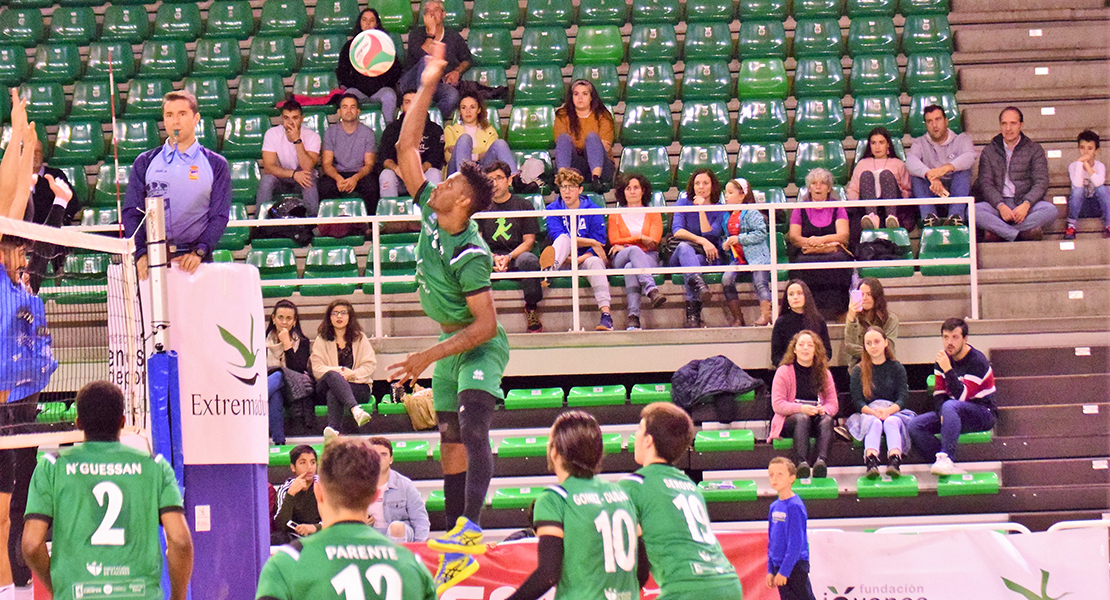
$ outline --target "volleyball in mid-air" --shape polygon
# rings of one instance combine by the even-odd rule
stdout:
[[[349,55],[351,63],[356,71],[364,75],[373,77],[382,75],[392,67],[396,57],[396,48],[389,34],[383,31],[375,29],[364,30],[356,36],[352,42]]]

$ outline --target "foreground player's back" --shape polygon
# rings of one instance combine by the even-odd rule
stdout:
[[[183,502],[172,469],[164,459],[116,442],[86,442],[81,445],[43,456],[32,479],[27,509],[28,518],[41,518],[53,524],[53,541],[50,570],[56,600],[117,595],[138,598],[163,599],[161,587],[163,557],[159,539],[160,515],[168,511],[183,511]]]
[[[333,524],[317,533],[279,548],[262,569],[256,598],[260,600],[323,600],[328,599],[361,600],[368,598],[388,598],[392,600],[435,600],[435,590],[429,570],[410,551],[391,542],[363,522],[347,521]]]

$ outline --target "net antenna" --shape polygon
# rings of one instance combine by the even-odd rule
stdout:
[[[108,61],[110,92],[110,111],[112,131],[112,140],[114,167],[113,171],[114,175],[117,214],[119,216],[118,238],[124,238],[123,216],[119,176],[120,171],[118,153],[118,133],[116,115],[116,104],[118,96],[118,92],[114,77],[114,72],[112,50],[110,46],[108,49]]]

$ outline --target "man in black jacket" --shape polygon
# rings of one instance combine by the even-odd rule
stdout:
[[[1017,107],[1006,107],[1001,113],[999,119],[1001,131],[981,153],[979,167],[979,200],[976,206],[976,217],[979,228],[984,230],[984,241],[1040,240],[1043,236],[1043,228],[1049,225],[1059,216],[1056,208],[1045,199],[1049,182],[1049,173],[1046,155],[1041,146],[1022,133],[1023,114]]]
[[[379,178],[380,197],[385,198],[396,197],[401,193],[399,169],[396,146],[406,112],[416,94],[416,89],[404,91],[402,99],[402,113],[397,120],[389,124],[383,132],[377,158],[381,167]],[[443,170],[446,164],[444,150],[444,136],[443,129],[429,118],[425,117],[423,134],[419,147],[420,156],[425,178],[429,183],[441,183],[443,179]]]
[[[316,483],[317,459],[316,451],[309,445],[300,445],[290,451],[290,464],[294,476],[285,482],[277,491],[276,509],[271,543],[277,545],[287,543],[293,539],[310,535],[321,529],[321,519],[317,502],[313,487]]]

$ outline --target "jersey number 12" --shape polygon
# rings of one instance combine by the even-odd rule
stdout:
[[[365,571],[365,579],[369,582],[375,593],[384,600],[402,600],[402,581],[400,575],[393,567],[383,564],[374,564]],[[366,596],[358,566],[352,563],[341,571],[331,579],[331,583],[337,594],[343,594],[344,600],[365,600]],[[384,597],[382,593],[383,582],[385,589]]]
[[[594,521],[595,527],[601,535],[603,541],[604,561],[604,570],[608,573],[615,573],[618,567],[622,571],[629,572],[634,569],[636,557],[636,535],[634,522],[628,512],[622,509],[617,509],[614,513],[611,520],[607,512],[603,510]]]

